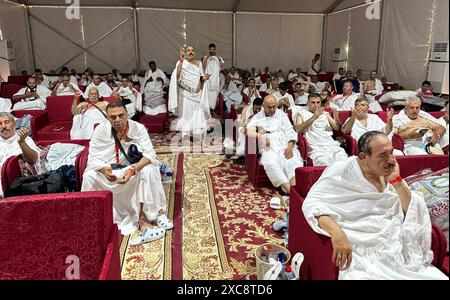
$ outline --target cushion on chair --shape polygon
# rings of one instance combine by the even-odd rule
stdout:
[[[44,126],[41,130],[39,130],[37,134],[38,136],[38,140],[70,140],[70,131],[72,126],[72,122],[53,122],[48,125]]]
[[[112,213],[112,193],[108,191],[98,192],[26,196],[9,198],[0,201],[0,270],[0,279],[36,279],[57,280],[66,279],[66,271],[77,259],[79,263],[80,279],[97,279],[102,269],[105,254],[113,226]]]

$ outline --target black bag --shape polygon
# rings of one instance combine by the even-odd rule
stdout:
[[[143,155],[138,149],[136,145],[132,144],[130,146],[128,150],[128,153],[126,153],[117,135],[116,131],[112,126],[111,131],[113,136],[115,140],[115,143],[118,147],[124,156],[127,161],[131,164],[135,164],[139,162],[143,157]]]
[[[5,192],[5,196],[8,197],[30,195],[42,194],[63,193],[67,191],[67,187],[66,180],[64,174],[58,173],[47,173],[41,175],[22,177],[17,178],[12,184],[11,187],[7,188]]]

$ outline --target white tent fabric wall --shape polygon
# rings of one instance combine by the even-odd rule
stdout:
[[[31,32],[36,60],[36,66],[46,71],[66,65],[70,68],[74,68],[80,72],[88,66],[97,72],[109,72],[113,67],[126,72],[134,68],[136,64],[135,53],[135,47],[132,9],[120,8],[82,8],[81,13],[81,18],[70,20],[66,18],[66,9],[51,7],[30,7],[30,14]],[[83,48],[89,48],[85,55]],[[117,27],[112,33],[108,32]]]
[[[327,24],[324,60],[324,69],[327,70],[336,72],[337,70],[338,63],[333,62],[335,48],[341,48],[345,49],[347,47],[349,22],[350,15],[349,10],[345,12],[337,13],[328,15],[327,20]]]
[[[368,75],[371,71],[377,69],[378,50],[381,21],[380,19],[368,19],[366,15],[367,6],[363,6],[350,10],[351,18],[351,29],[349,43],[349,56],[348,67],[355,72],[358,69],[362,69],[365,75]]]
[[[208,53],[208,47],[210,43],[215,43],[217,48],[218,53],[225,61],[226,67],[232,67],[232,42],[233,38],[232,23],[232,13],[215,13],[193,12],[186,12],[186,42],[193,44],[196,48],[196,56],[200,58]],[[177,58],[177,49],[174,49],[175,56],[172,60],[172,64]]]
[[[36,67],[41,69],[46,72],[52,69],[56,70],[60,66],[67,63],[68,60],[74,57],[78,58],[68,63],[68,66],[75,67],[81,67],[80,63],[84,64],[83,57],[75,57],[83,51],[80,47],[83,43],[80,20],[68,20],[65,16],[65,9],[61,8],[48,8],[32,7],[30,10],[30,23],[32,40],[36,62]]]
[[[85,36],[85,41],[86,47],[94,43],[117,26],[120,25],[119,27],[93,46],[90,50],[93,55],[87,53],[87,58],[88,66],[97,72],[105,73],[111,71],[113,67],[119,70],[119,72],[129,72],[136,67],[135,42],[133,16],[133,10],[129,8],[118,9],[92,8],[83,8],[82,13]]]
[[[17,72],[24,70],[31,72],[32,61],[32,57],[28,43],[26,21],[26,11],[24,7],[9,3],[4,1],[0,1],[0,27],[2,34],[4,40],[12,41],[14,47],[16,68]],[[2,79],[6,81],[7,77]],[[11,24],[17,24],[12,26]]]
[[[385,0],[385,13],[383,17],[383,29],[381,47],[382,51],[381,56],[381,69],[383,74],[387,76],[388,80],[399,82],[407,89],[417,89],[420,85],[422,81],[426,79],[430,46],[433,39],[433,33],[436,32],[435,39],[443,39],[448,40],[448,26],[444,27],[443,25],[448,22],[448,1],[440,0],[432,0],[428,1],[418,0]],[[439,29],[432,26],[435,19],[435,25],[440,24]]]
[[[322,36],[323,16],[319,15],[276,15],[241,13],[238,12],[236,16],[236,65],[240,67],[247,68],[255,67],[262,70],[267,64],[272,70],[281,69],[285,72],[298,66],[302,67],[306,71],[315,53],[321,53],[322,41]]]
[[[181,11],[166,11],[158,10],[138,9],[138,21],[139,41],[141,68],[148,69],[148,61],[156,61],[157,67],[167,72],[172,72],[179,54],[179,50],[185,43],[185,38],[183,34],[185,30],[183,26],[184,23],[185,13]]]
[[[326,40],[325,63],[326,70],[337,71],[337,63],[333,63],[335,48],[341,48],[346,49],[348,46],[348,55],[347,68],[351,70],[355,73],[357,69],[362,69],[366,75],[372,70],[377,69],[378,46],[381,22],[379,19],[368,19],[366,16],[366,11],[368,7],[365,5],[358,7],[338,12],[328,15]]]

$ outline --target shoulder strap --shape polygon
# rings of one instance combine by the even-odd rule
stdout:
[[[94,107],[98,109],[107,120],[107,117],[104,111],[99,108],[96,104],[92,103],[89,101],[87,102],[92,105]]]
[[[121,143],[120,142],[119,138],[118,138],[116,130],[112,127],[111,128],[111,132],[114,138],[116,146],[118,146],[118,147],[123,155],[124,155],[125,159],[130,163],[132,163],[132,161],[130,157],[128,156],[123,147]]]

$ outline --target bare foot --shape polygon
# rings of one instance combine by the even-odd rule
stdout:
[[[154,227],[151,222],[149,222],[145,216],[142,216],[139,221],[140,230],[142,231],[143,229],[148,228],[152,228]]]

